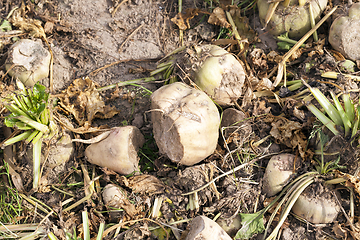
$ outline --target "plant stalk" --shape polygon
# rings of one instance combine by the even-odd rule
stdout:
[[[39,139],[33,146],[33,184],[33,188],[36,189],[38,188],[40,180],[40,171],[41,155],[42,139]]]

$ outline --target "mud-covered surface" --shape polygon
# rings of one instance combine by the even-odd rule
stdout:
[[[327,168],[335,167],[337,172],[328,171],[326,176],[317,176],[313,181],[322,182],[336,177],[344,180],[326,189],[327,195],[337,207],[338,216],[331,224],[313,224],[291,213],[284,222],[279,232],[279,239],[360,239],[358,199],[360,188],[358,181],[358,133],[352,138],[340,135],[336,137],[319,123],[304,104],[303,99],[310,92],[303,86],[295,90],[285,86],[265,91],[275,79],[277,65],[287,50],[278,50],[275,39],[262,28],[256,9],[251,3],[244,2],[249,8],[228,8],[236,22],[245,23],[239,31],[245,39],[246,58],[241,54],[236,39],[224,28],[206,22],[212,9],[206,1],[183,1],[184,24],[190,23],[190,28],[182,32],[184,46],[211,42],[225,47],[242,61],[248,75],[241,97],[234,106],[219,107],[222,117],[218,144],[214,153],[195,166],[182,166],[172,162],[164,155],[160,154],[153,137],[150,104],[150,94],[163,85],[166,79],[123,86],[114,86],[102,92],[95,89],[130,80],[147,78],[166,55],[181,46],[179,26],[171,21],[179,11],[177,1],[133,0],[112,0],[86,1],[82,0],[14,1],[0,1],[0,19],[9,19],[19,12],[25,21],[39,20],[44,29],[53,54],[53,94],[57,100],[53,112],[61,131],[70,133],[71,138],[90,139],[105,129],[130,125],[138,127],[145,138],[145,143],[138,153],[140,172],[123,176],[109,169],[90,164],[83,153],[88,144],[78,141],[70,143],[60,136],[44,144],[43,155],[54,153],[59,159],[64,151],[53,146],[66,146],[68,152],[74,152],[69,160],[56,164],[54,158],[42,163],[42,176],[38,190],[33,189],[31,146],[21,143],[13,146],[12,171],[7,171],[0,162],[2,176],[0,190],[4,194],[9,187],[21,193],[22,210],[15,219],[0,220],[2,224],[42,223],[42,236],[51,232],[59,239],[65,239],[67,233],[84,238],[82,211],[88,211],[91,238],[96,237],[101,222],[105,224],[105,231],[117,224],[122,228],[115,239],[185,239],[192,218],[201,215],[214,219],[221,219],[229,224],[241,214],[255,213],[265,208],[274,198],[267,198],[262,186],[265,169],[270,158],[278,153],[291,153],[295,155],[291,180],[321,165],[322,157],[319,153],[319,129],[329,136],[325,148],[324,163],[336,162]],[[331,23],[329,19],[319,30],[319,41],[315,44],[311,38],[288,60],[287,81],[303,79],[312,87],[318,87],[328,98],[331,92],[349,91],[354,103],[358,102],[358,81],[341,76],[335,80],[320,78],[323,71],[334,71],[358,75],[360,62],[355,62],[354,71],[345,68],[340,64],[346,59],[331,47],[326,37]],[[0,62],[4,65],[10,45],[18,38],[40,38],[19,24],[11,30],[21,32],[0,32]],[[126,198],[116,209],[102,199],[102,189],[109,183],[121,186]],[[8,76],[3,65],[0,89],[2,98],[16,88],[15,80]],[[179,79],[189,83],[189,72],[184,72],[179,61],[174,73]],[[268,236],[275,228],[281,216],[277,213],[267,231]],[[264,223],[266,227],[275,208],[271,207],[264,215]],[[9,136],[1,120],[0,142]],[[249,239],[262,239],[264,232],[254,232]],[[347,2],[334,2],[330,4],[341,6],[339,12],[344,11]],[[106,233],[105,239],[114,239],[115,229]],[[323,189],[312,187],[312,192],[320,196]],[[229,231],[232,238],[243,225]],[[38,207],[33,198],[46,205],[46,209]],[[0,157],[8,159],[8,150],[4,150]],[[1,118],[8,114],[1,104]],[[44,79],[41,83],[50,88],[49,79]],[[154,209],[154,203],[160,203],[158,213]],[[228,2],[218,5],[225,9]]]

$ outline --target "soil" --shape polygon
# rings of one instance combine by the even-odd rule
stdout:
[[[165,239],[168,233],[170,239],[184,239],[192,218],[202,214],[212,219],[219,217],[230,223],[240,213],[254,213],[264,208],[270,201],[262,191],[262,180],[268,160],[275,154],[282,152],[290,152],[296,155],[298,169],[294,169],[294,177],[314,169],[314,148],[319,144],[314,139],[307,141],[315,131],[313,116],[299,100],[293,99],[294,95],[306,88],[292,91],[285,87],[275,89],[282,100],[282,104],[271,95],[256,98],[252,93],[259,89],[262,79],[267,78],[285,52],[278,49],[274,38],[262,28],[255,7],[243,12],[249,21],[246,26],[252,28],[258,37],[246,44],[248,52],[245,66],[249,74],[246,91],[226,117],[228,124],[240,128],[235,131],[226,131],[219,143],[215,153],[197,165],[188,167],[177,165],[159,153],[153,138],[149,94],[165,83],[160,81],[117,87],[99,93],[105,104],[117,110],[117,114],[109,118],[89,120],[92,129],[98,129],[132,125],[140,129],[147,141],[139,153],[141,172],[131,176],[123,176],[109,169],[91,165],[83,155],[87,145],[79,142],[74,143],[75,152],[70,160],[55,168],[45,165],[41,186],[35,193],[32,189],[32,164],[26,154],[26,146],[20,143],[16,147],[15,171],[20,174],[25,195],[34,197],[48,206],[58,214],[48,216],[23,199],[25,212],[18,223],[25,223],[29,216],[35,224],[41,221],[46,233],[52,232],[60,239],[64,239],[67,232],[83,237],[81,211],[88,210],[91,236],[95,237],[101,222],[105,222],[107,228],[121,221],[127,223],[116,239]],[[0,1],[0,15],[4,20],[16,6],[24,10],[26,20],[39,19],[44,27],[54,57],[53,76],[54,95],[58,96],[77,79],[89,78],[97,88],[130,80],[148,77],[150,72],[155,69],[161,59],[181,46],[179,29],[171,20],[178,12],[178,2],[170,0],[161,1],[151,0],[101,0],[95,1],[73,0],[40,0],[16,1]],[[338,90],[337,86],[347,90],[358,89],[358,83],[341,77],[336,81],[319,81],[320,70],[336,70],[339,58],[335,60],[335,53],[325,39],[330,22],[326,22],[319,31],[320,43],[306,42],[310,45],[300,53],[298,59],[292,59],[287,69],[289,79],[306,79],[311,86],[318,87],[324,93]],[[357,238],[359,230],[350,227],[344,214],[340,213],[335,223],[324,225],[316,225],[299,220],[295,215],[289,215],[280,232],[280,239],[346,239],[342,236]],[[207,23],[207,14],[199,12],[190,18],[191,29],[184,31],[183,41],[186,46],[214,41],[223,29]],[[326,149],[334,153],[338,147],[342,157],[338,164],[347,167],[344,173],[355,174],[358,165],[357,150],[347,137],[339,137],[333,139]],[[101,196],[101,189],[110,183],[120,185],[126,192],[129,201],[115,214],[109,214]],[[72,204],[88,195],[83,185],[85,168],[91,176],[101,176],[96,182],[94,196],[68,211],[63,210],[71,204],[61,205],[72,195]],[[231,174],[221,178],[197,193],[199,207],[189,205],[190,197],[182,194],[198,189],[220,175],[246,162],[250,164]],[[183,9],[199,9],[210,11],[209,2],[185,0],[182,4]],[[1,88],[2,96],[15,88],[15,81],[8,76],[3,68]],[[56,112],[63,115],[63,121],[77,129],[82,127],[72,114],[58,106]],[[349,192],[340,184],[338,197],[345,211],[350,212]],[[8,36],[3,40],[0,51],[1,64],[5,62],[7,51],[15,39]],[[151,216],[155,199],[162,201],[160,216]],[[241,57],[238,47],[228,39],[224,41],[229,50]],[[73,138],[89,139],[97,134],[82,133],[73,131]],[[17,38],[36,38],[26,31]],[[358,197],[356,203],[354,222],[358,222]],[[277,215],[268,232],[274,229],[278,220]],[[251,239],[263,238],[263,233],[253,235]],[[269,219],[271,211],[263,216],[266,224]],[[49,88],[49,78],[41,82]],[[335,160],[330,156],[326,156],[326,162]],[[55,190],[56,188],[64,189],[68,194]],[[357,96],[353,95],[354,102],[359,100]],[[3,183],[10,185],[7,178]],[[172,228],[167,227],[176,221]],[[0,140],[6,139],[2,134]],[[2,117],[7,114],[1,111]],[[165,232],[160,226],[167,228]]]

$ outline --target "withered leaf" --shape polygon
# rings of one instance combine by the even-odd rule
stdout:
[[[216,7],[210,15],[208,21],[209,24],[217,25],[226,28],[230,28],[231,26],[227,21],[225,13],[223,9],[219,7]]]
[[[90,126],[92,121],[95,117],[100,118],[110,118],[117,114],[119,111],[112,107],[105,105],[104,101],[96,89],[94,82],[87,77],[84,79],[77,79],[65,90],[59,96],[60,104],[64,109],[73,114],[76,120],[81,126],[86,125]]]
[[[179,28],[181,30],[185,30],[190,28],[190,23],[189,21],[200,13],[209,14],[208,12],[199,9],[189,8],[185,10],[185,14],[181,13],[178,13],[175,17],[171,18],[171,21],[176,24]]]
[[[122,175],[119,179],[121,183],[127,187],[131,188],[134,193],[147,194],[145,195],[151,196],[157,194],[163,193],[164,191],[165,186],[164,185],[159,179],[154,176],[145,174],[134,176],[128,179]]]
[[[355,192],[359,193],[358,194],[358,198],[360,199],[360,180],[356,177],[350,174],[341,172],[342,171],[336,170],[336,177],[343,178],[346,180],[345,184],[346,186],[354,188]]]
[[[347,239],[347,231],[341,224],[335,223],[332,229],[335,234],[337,238],[342,239]]]
[[[238,32],[242,40],[243,40],[247,39],[250,43],[255,41],[256,39],[256,34],[254,30],[249,26],[249,21],[247,17],[243,16],[241,16],[241,9],[240,9],[236,6],[231,6],[231,8],[229,11],[232,17]]]
[[[14,26],[19,28],[21,30],[26,32],[30,32],[30,33],[33,37],[40,38],[42,37],[46,39],[45,31],[44,30],[42,26],[42,22],[40,20],[34,19],[27,19],[22,17],[24,10],[23,8],[18,8],[20,9],[15,10],[11,17],[10,21]]]
[[[298,122],[292,121],[282,117],[278,117],[269,115],[267,115],[264,121],[270,123],[271,123],[272,128],[270,132],[271,136],[275,137],[275,143],[282,144],[290,148],[299,150],[300,155],[303,159],[310,158],[309,153],[311,156],[311,151],[306,151],[307,142],[307,138],[302,132],[302,125]]]
[[[266,59],[266,55],[262,49],[258,48],[255,48],[251,50],[249,56],[251,60],[254,70],[266,72],[266,71],[268,67]],[[266,74],[265,72],[264,76]]]
[[[319,40],[315,43],[313,43],[313,50],[307,54],[309,55],[307,56],[311,57],[316,54],[320,55],[324,54],[324,48],[325,42],[325,38]]]

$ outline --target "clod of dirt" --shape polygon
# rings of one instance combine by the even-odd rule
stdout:
[[[188,167],[184,170],[179,172],[177,176],[174,178],[174,184],[176,188],[180,189],[184,192],[192,191],[204,185],[213,179],[214,175],[217,171],[213,164],[200,164],[192,167]],[[210,188],[206,188],[198,192],[199,206],[204,205],[208,202],[212,202],[215,194],[218,199],[220,199],[220,194],[217,189],[215,184],[211,184]]]
[[[12,45],[8,52],[8,57],[6,61],[5,66],[6,70],[9,71],[9,75],[20,80],[25,86],[31,87],[35,85],[35,83],[44,78],[48,77],[49,73],[49,68],[51,56],[48,50],[45,49],[42,45],[41,40],[36,41],[28,39],[22,39]]]
[[[151,96],[151,101],[152,117],[154,137],[161,153],[165,154],[174,162],[186,165],[192,165],[201,161],[213,153],[216,148],[219,134],[218,129],[220,122],[220,115],[215,105],[211,100],[204,92],[192,88],[182,83],[179,82],[168,85],[166,85],[155,91]]]
[[[274,156],[270,159],[265,171],[265,174],[263,180],[263,190],[266,194],[269,197],[273,196],[281,191],[286,184],[290,181],[294,173],[296,157],[295,155],[285,153]]]
[[[98,165],[104,167],[106,167],[121,174],[127,175],[139,170],[138,167],[138,163],[139,159],[137,153],[140,147],[142,147],[145,141],[144,137],[141,133],[139,129],[133,126],[127,126],[123,127],[117,127],[112,129],[108,137],[101,141],[96,143],[94,143],[87,147],[85,151],[85,155],[90,163]]]
[[[292,207],[292,211],[297,215],[312,223],[316,224],[320,224],[331,223],[335,220],[337,216],[340,211],[340,207],[338,205],[335,196],[331,193],[332,190],[325,186],[324,186],[322,182],[316,182],[306,188],[304,192],[300,195],[298,199]]]
[[[344,56],[353,60],[360,60],[360,47],[359,49],[360,41],[359,35],[360,33],[360,3],[354,3],[348,12],[348,16],[342,16],[336,19],[331,26],[329,34],[329,41],[333,48],[341,52]]]
[[[231,105],[245,92],[243,89],[246,74],[240,62],[232,55],[221,47],[214,45],[202,45],[198,46],[194,46],[196,53],[191,57],[192,64],[192,68],[196,69],[194,75],[197,86],[205,92],[216,102],[221,105]]]
[[[309,6],[306,4],[302,6],[299,6],[299,1],[295,0],[291,0],[289,1],[281,2],[277,7],[267,26],[267,28],[271,34],[275,35],[279,35],[283,33],[288,32],[290,38],[300,38],[308,32],[311,28],[310,15],[309,10]],[[315,21],[318,21],[322,12],[327,5],[327,0],[312,0],[308,2],[311,4]],[[265,21],[269,7],[275,3],[265,0],[259,0],[257,3],[259,10],[259,16],[262,24],[265,25]],[[284,6],[284,2],[288,2],[288,6]]]
[[[215,239],[220,240],[230,240],[232,239],[217,223],[210,219],[204,216],[197,216],[197,217],[193,219],[190,226],[190,230],[185,240],[211,240]]]
[[[304,227],[301,226],[297,227],[293,230],[291,228],[287,227],[285,227],[282,233],[282,239],[285,240],[303,240],[310,239],[306,237],[308,237],[308,233],[306,229]]]

